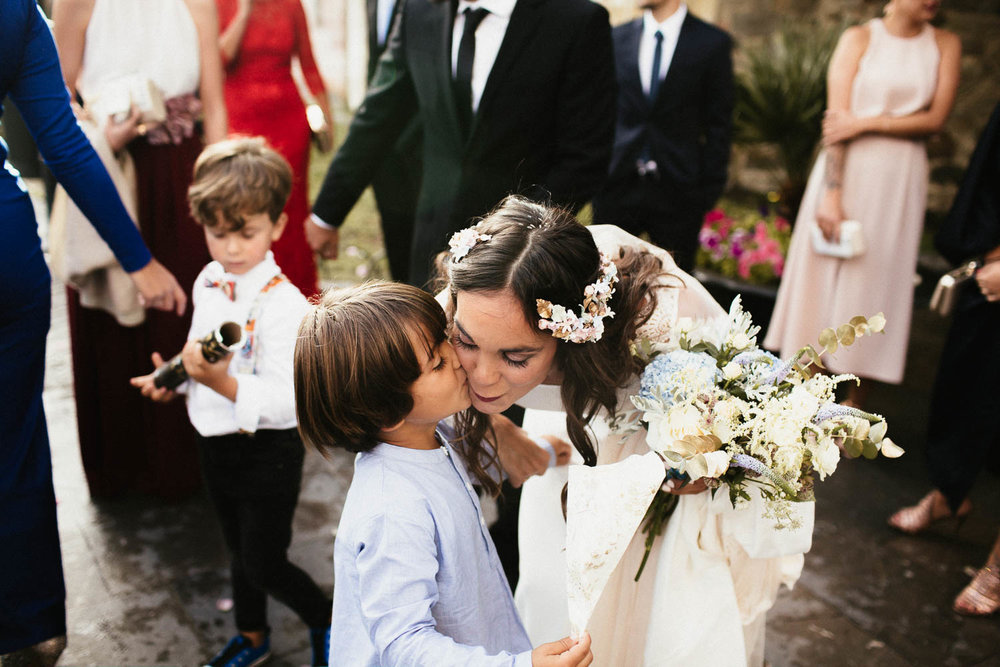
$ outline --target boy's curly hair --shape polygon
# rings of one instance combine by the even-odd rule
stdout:
[[[191,215],[199,224],[211,228],[219,224],[219,215],[230,230],[238,231],[246,223],[243,216],[266,212],[272,222],[276,222],[284,209],[292,189],[293,173],[287,161],[260,137],[235,137],[208,145],[199,156],[194,166],[192,182],[187,191]]]

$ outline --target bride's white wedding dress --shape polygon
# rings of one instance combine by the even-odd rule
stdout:
[[[637,531],[605,588],[586,627],[593,640],[594,664],[603,667],[653,665],[759,665],[763,663],[765,616],[782,584],[792,587],[801,572],[803,555],[750,559],[738,536],[756,530],[759,511],[733,509],[727,493],[682,495],[663,535],[657,539],[639,582],[633,582],[645,549],[645,534]],[[520,579],[515,596],[516,605],[533,644],[557,640],[571,632],[567,607],[566,528],[559,496],[568,477],[567,465],[525,482],[521,498],[519,531]],[[684,281],[684,288],[660,290],[657,310],[638,335],[667,343],[678,316],[721,317],[725,313],[698,282],[675,267],[668,254],[612,226],[592,226],[595,239],[602,250],[610,253],[619,247],[640,245],[661,257],[667,270]],[[533,435],[554,434],[567,439],[559,386],[541,385],[517,402],[527,409],[523,426]],[[626,436],[611,431],[606,420],[599,417],[590,422],[598,445],[598,466],[620,461],[631,455],[648,453],[644,429]],[[620,391],[619,405],[630,409],[629,395],[638,393],[638,377],[633,386]]]

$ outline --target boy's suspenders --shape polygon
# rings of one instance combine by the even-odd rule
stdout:
[[[256,325],[264,295],[277,285],[289,280],[283,273],[279,273],[266,283],[256,296],[249,312],[244,328],[245,344],[237,353],[233,361],[236,365],[236,372],[244,374],[257,374],[256,354],[257,350],[256,337]]]

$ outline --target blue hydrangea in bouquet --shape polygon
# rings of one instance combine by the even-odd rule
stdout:
[[[678,323],[676,340],[669,345],[637,341],[633,352],[647,363],[641,378],[640,394],[630,397],[648,431],[647,442],[669,465],[668,484],[682,484],[703,478],[713,493],[726,490],[734,506],[750,500],[749,487],[756,487],[765,502],[766,511],[779,528],[796,526],[791,503],[812,500],[815,477],[821,480],[834,473],[842,456],[854,458],[898,457],[904,452],[886,436],[887,424],[882,416],[836,403],[835,390],[841,383],[860,380],[852,374],[825,374],[821,357],[866,336],[882,332],[886,321],[882,314],[855,317],[841,327],[825,329],[819,336],[820,350],[808,345],[785,361],[758,347],[756,337],[759,330],[736,297],[727,317],[696,323],[683,317]],[[679,497],[662,490],[655,497],[644,520],[647,557],[657,535],[661,534]],[[635,576],[638,581],[646,559]]]

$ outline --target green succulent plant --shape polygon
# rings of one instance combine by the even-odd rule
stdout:
[[[736,73],[736,97],[734,113],[735,141],[744,144],[766,143],[775,145],[787,180],[782,189],[801,196],[821,133],[822,116],[826,105],[826,76],[829,63],[840,30],[788,24],[760,46],[745,50]],[[786,202],[793,210],[798,207],[796,202]]]

